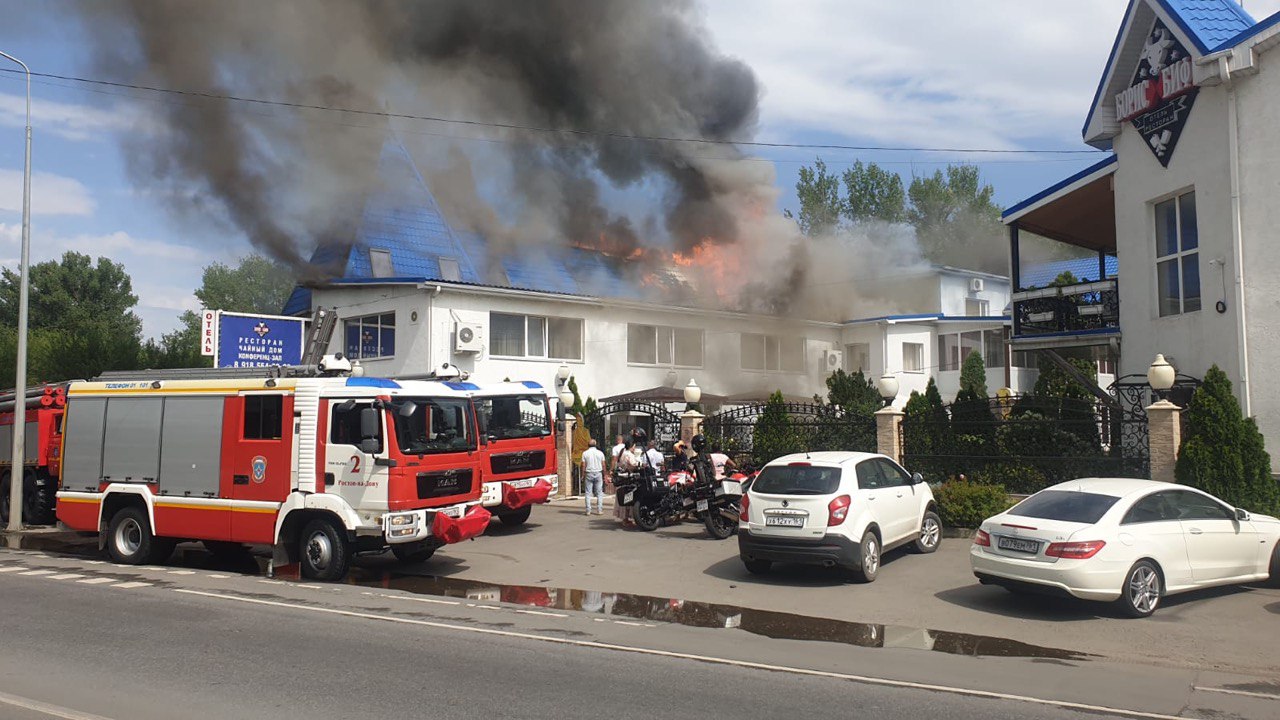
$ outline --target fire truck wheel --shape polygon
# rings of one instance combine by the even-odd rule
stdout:
[[[173,545],[166,542],[158,542],[152,533],[149,520],[144,510],[136,507],[126,507],[113,515],[108,525],[106,541],[108,552],[114,561],[122,564],[139,565],[154,561],[154,557],[165,545],[172,553]]]
[[[393,554],[400,563],[411,564],[424,562],[433,556],[439,545],[427,540],[419,542],[391,545],[391,549]]]
[[[526,507],[499,515],[499,518],[504,525],[509,526],[518,526],[522,525],[529,519],[531,512],[531,507],[527,506]]]
[[[318,518],[306,523],[300,536],[299,556],[302,574],[305,578],[326,581],[338,580],[347,574],[351,561],[351,550],[343,532],[330,519]]]
[[[37,477],[33,471],[29,471],[26,475],[24,485],[24,523],[36,525],[48,525],[54,521],[55,492],[50,480],[43,486],[37,485]]]

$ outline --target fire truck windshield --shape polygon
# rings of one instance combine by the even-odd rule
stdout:
[[[475,435],[472,422],[470,403],[466,399],[396,397],[386,404],[394,424],[397,444],[401,452],[408,455],[432,454],[467,451],[475,448]]]
[[[477,416],[482,429],[490,438],[497,440],[540,437],[551,435],[551,429],[547,398],[541,395],[515,395],[507,396],[477,398]]]

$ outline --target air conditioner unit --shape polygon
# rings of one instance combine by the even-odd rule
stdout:
[[[455,343],[454,348],[454,353],[479,353],[483,350],[482,333],[482,325],[473,323],[456,322],[454,330]]]
[[[844,355],[843,351],[837,350],[828,350],[824,352],[825,369],[830,372],[843,367],[843,359]]]
[[[969,288],[971,292],[976,293],[984,291],[984,280],[981,278],[972,278],[970,281]]]

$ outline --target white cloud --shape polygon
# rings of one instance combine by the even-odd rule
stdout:
[[[68,140],[80,141],[100,138],[103,134],[130,129],[145,129],[151,126],[134,110],[129,110],[122,106],[106,109],[86,105],[45,100],[32,97],[32,124],[34,133],[48,132]],[[26,94],[0,93],[0,126],[24,128],[26,121]]]
[[[721,50],[750,64],[764,86],[762,134],[775,139],[813,131],[870,138],[882,144],[929,146],[1012,148],[1033,144],[1073,148],[1127,4],[1118,0],[988,0],[982,3],[947,0],[876,1],[866,0],[814,0],[786,3],[775,0],[705,0],[706,20]],[[1258,19],[1280,10],[1280,0],[1249,2],[1249,11]]]
[[[87,187],[74,178],[43,172],[35,172],[32,178],[31,199],[33,215],[91,215],[97,206]],[[0,211],[21,212],[23,197],[23,170],[0,169]]]

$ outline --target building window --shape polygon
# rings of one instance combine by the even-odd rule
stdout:
[[[806,342],[804,338],[786,337],[748,333],[742,333],[740,341],[741,360],[740,367],[745,370],[756,370],[790,372],[803,372],[805,368],[805,348]]]
[[[637,324],[628,324],[627,358],[629,363],[700,368],[703,364],[703,331],[698,329],[677,328]]]
[[[920,373],[924,371],[924,344],[920,343],[902,343],[902,368],[904,372]]]
[[[972,317],[986,317],[990,316],[990,304],[988,300],[975,298],[965,298],[965,315]]]
[[[1194,192],[1188,192],[1175,198],[1155,204],[1155,209],[1158,304],[1160,317],[1199,311],[1201,307],[1198,237]]]
[[[845,371],[851,373],[860,371],[866,374],[870,373],[870,345],[866,343],[857,343],[845,345]]]
[[[454,258],[444,257],[439,257],[438,261],[441,280],[457,282],[461,280],[460,266],[458,260]]]
[[[244,414],[243,439],[248,440],[276,440],[282,438],[283,395],[251,395],[245,397]]]
[[[369,254],[372,276],[378,278],[393,277],[395,273],[392,257],[390,251],[382,249],[370,249]]]
[[[395,355],[395,313],[389,313],[345,320],[346,355],[349,359],[360,359],[389,358]]]
[[[329,443],[336,444],[349,445],[359,447],[364,439],[361,435],[361,413],[364,409],[373,407],[372,403],[359,403],[353,400],[346,400],[333,406],[330,421],[330,434]],[[375,438],[378,442],[378,452],[382,452],[382,437],[381,422],[379,424]]]
[[[579,319],[520,315],[500,313],[490,313],[490,352],[491,356],[542,358],[564,360],[582,360],[583,320]]]
[[[985,366],[989,368],[1004,367],[1004,333],[1002,328],[961,333],[939,334],[939,349],[938,368],[943,371],[960,370],[964,360],[971,352],[976,352],[984,358]]]
[[[1038,351],[1027,351],[1017,350],[1012,353],[1012,366],[1024,369],[1038,369]]]

